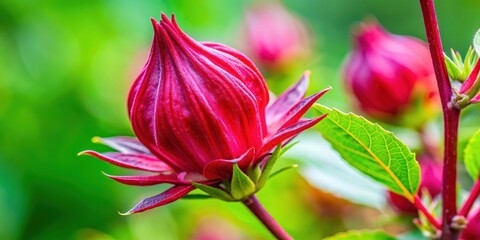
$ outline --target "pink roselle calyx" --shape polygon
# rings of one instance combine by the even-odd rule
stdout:
[[[311,37],[305,23],[299,18],[291,13],[282,4],[275,2],[256,4],[248,9],[245,14],[246,48],[253,59],[261,64],[266,68],[279,70],[287,66],[307,57],[311,51]]]
[[[359,109],[370,116],[391,124],[415,127],[422,125],[437,111],[438,101],[438,94],[433,67],[428,48],[425,43],[412,37],[396,35],[389,33],[376,22],[371,21],[362,23],[354,35],[354,46],[344,65],[344,78],[347,89],[352,93],[355,104]]]
[[[162,13],[162,20],[158,22],[152,19],[154,34],[150,56],[141,72],[131,87],[128,99],[128,112],[136,138],[126,137],[118,137],[98,139],[119,152],[100,153],[89,151],[82,152],[120,166],[156,173],[152,175],[132,176],[108,176],[117,181],[125,184],[142,186],[167,183],[174,186],[160,194],[143,200],[127,213],[140,212],[172,202],[184,196],[197,187],[214,197],[229,201],[241,201],[257,191],[263,186],[265,179],[257,175],[264,174],[267,165],[272,162],[272,151],[279,145],[285,144],[301,132],[315,125],[325,116],[312,119],[302,119],[303,114],[321,97],[326,90],[308,97],[304,98],[309,78],[308,72],[293,86],[269,105],[269,93],[264,79],[253,63],[243,54],[227,46],[216,43],[203,43],[193,40],[180,29],[173,16],[171,21]]]

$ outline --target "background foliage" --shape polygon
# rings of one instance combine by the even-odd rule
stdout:
[[[145,213],[126,217],[118,215],[116,211],[125,211],[142,198],[156,194],[161,187],[138,188],[121,185],[104,177],[100,171],[119,175],[126,171],[91,158],[75,156],[79,151],[90,148],[103,150],[89,141],[94,136],[131,135],[125,105],[128,88],[146,59],[152,35],[149,17],[158,18],[161,11],[168,14],[174,12],[181,27],[196,39],[221,42],[241,48],[243,10],[251,1],[197,0],[155,1],[100,0],[69,1],[53,0],[39,1],[17,0],[2,0],[0,5],[0,236],[4,239],[160,239],[186,239],[221,230],[240,238],[266,239],[271,235],[239,204],[231,204],[213,200],[197,201],[185,200]],[[372,0],[285,0],[286,5],[309,24],[316,40],[315,58],[303,67],[313,70],[311,92],[330,85],[335,88],[321,100],[323,105],[349,110],[340,80],[340,65],[350,46],[349,31],[354,23],[373,15],[391,32],[425,38],[418,1]],[[367,227],[372,228],[384,227],[391,232],[399,232],[387,223],[392,221],[378,216],[378,210],[357,206],[313,188],[294,170],[272,179],[258,196],[277,220],[298,239],[318,239],[346,229]],[[475,31],[479,27],[478,16],[480,5],[477,0],[437,1],[439,18],[445,48],[453,48],[465,52]],[[268,82],[277,94],[300,76],[302,69]],[[279,167],[299,159],[279,160]],[[466,116],[467,125],[475,122],[476,118]]]

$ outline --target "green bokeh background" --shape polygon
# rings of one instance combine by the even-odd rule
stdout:
[[[132,135],[126,112],[126,96],[130,85],[146,59],[152,35],[149,17],[159,18],[160,12],[175,13],[181,27],[195,39],[221,42],[234,46],[240,46],[243,9],[252,1],[198,0],[152,1],[102,0],[43,1],[3,0],[0,4],[0,239],[191,239],[199,229],[206,231],[231,230],[229,234],[240,232],[245,239],[270,239],[270,235],[241,204],[224,203],[216,200],[195,201],[183,200],[149,212],[131,216],[120,216],[116,211],[125,211],[139,200],[157,193],[166,187],[159,186],[140,188],[118,184],[102,175],[101,171],[113,174],[126,174],[130,172],[89,157],[76,157],[77,153],[86,149],[107,150],[90,142],[93,136]],[[369,16],[374,16],[391,32],[425,38],[418,1],[378,0],[285,0],[285,5],[308,23],[316,39],[315,58],[304,65],[313,71],[311,92],[329,86],[335,87],[321,102],[327,105],[344,109],[348,108],[340,81],[339,70],[343,59],[350,47],[350,30],[353,24]],[[309,200],[313,193],[294,170],[271,180],[263,191],[259,193],[259,198],[276,219],[297,239],[317,239],[351,227],[361,227],[362,223],[350,223],[330,214],[321,214]],[[475,31],[479,26],[480,3],[476,0],[437,0],[439,18],[445,49],[452,48],[465,52]],[[277,94],[287,85],[270,81]],[[219,227],[218,222],[227,222],[227,227]],[[290,75],[301,76],[301,70]],[[292,82],[297,80],[293,78],[283,81]]]

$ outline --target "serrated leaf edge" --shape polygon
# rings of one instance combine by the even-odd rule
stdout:
[[[388,174],[400,188],[402,190],[403,194],[409,201],[414,202],[414,195],[409,192],[408,190],[392,171],[366,146],[357,138],[349,132],[336,122],[332,120],[333,123],[342,129],[365,149],[374,159]],[[375,123],[372,123],[363,117],[362,116],[358,116],[352,113],[344,113],[339,110],[335,108],[329,108],[325,106],[318,104],[314,104],[314,108],[321,112],[322,112],[321,107],[325,108],[331,111],[336,111],[337,113],[346,115],[350,117],[358,117],[364,119],[368,123],[372,125],[377,126],[383,129],[381,126]],[[387,134],[391,135],[393,138],[398,139],[391,131],[385,130]],[[409,182],[411,182],[411,177],[409,173],[408,176]],[[326,117],[331,119],[330,114]],[[418,185],[416,190],[418,191]]]

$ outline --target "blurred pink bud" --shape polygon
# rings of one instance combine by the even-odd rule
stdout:
[[[219,217],[213,216],[207,216],[201,218],[198,223],[194,231],[194,235],[189,238],[195,240],[238,240],[245,239],[245,236],[243,236],[242,231],[235,226],[230,223],[227,219],[223,219]]]
[[[298,60],[308,55],[311,50],[311,41],[309,33],[305,24],[296,16],[291,13],[282,5],[276,2],[270,2],[256,5],[247,10],[246,15],[246,32],[247,48],[254,59],[266,67],[273,68],[279,67]]]
[[[438,95],[432,62],[427,45],[423,42],[412,37],[396,35],[389,33],[376,22],[371,21],[362,23],[354,35],[354,48],[346,60],[344,67],[344,79],[348,90],[353,93],[357,106],[365,113],[380,120],[390,123],[403,125],[405,121],[413,121],[417,124],[424,124],[424,117],[430,117],[430,112],[435,111],[438,103]],[[415,119],[406,119],[410,117]],[[421,116],[425,114],[429,116]]]
[[[393,192],[389,191],[387,193],[387,197],[388,201],[392,207],[395,211],[402,214],[413,215],[417,214],[417,209],[409,200],[402,196]]]
[[[468,219],[468,223],[466,228],[462,231],[461,235],[460,240],[475,240],[480,239],[480,210],[477,210],[477,211],[473,217]]]
[[[121,183],[142,186],[166,183],[175,185],[159,195],[145,199],[127,213],[140,212],[172,202],[186,195],[195,188],[191,181],[218,188],[220,182],[230,181],[234,164],[238,164],[241,170],[246,173],[264,164],[273,148],[290,140],[298,134],[319,122],[324,116],[311,119],[300,119],[303,115],[325,91],[304,98],[309,79],[308,73],[294,86],[289,89],[272,104],[267,107],[269,100],[269,93],[265,81],[258,70],[250,60],[241,53],[227,46],[216,43],[201,43],[194,40],[184,33],[177,24],[173,16],[171,21],[162,13],[162,20],[158,22],[152,19],[154,35],[149,59],[131,88],[128,100],[128,110],[133,130],[138,138],[118,137],[98,140],[119,151],[101,154],[93,151],[82,152],[120,166],[157,173],[149,176],[107,176]]]
[[[418,194],[421,197],[422,191],[426,191],[434,198],[440,194],[441,192],[442,181],[443,165],[436,161],[429,159],[422,159],[419,161],[421,169],[421,182]],[[415,206],[409,201],[404,197],[395,193],[388,191],[388,199],[393,208],[400,213],[409,214],[416,214],[417,210]]]

